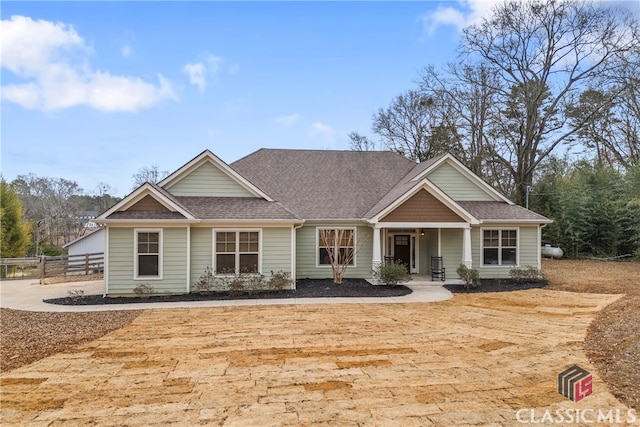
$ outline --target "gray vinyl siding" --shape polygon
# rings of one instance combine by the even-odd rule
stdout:
[[[319,279],[332,278],[332,270],[330,266],[316,267],[316,258],[318,250],[316,236],[316,227],[329,228],[337,227],[337,225],[311,225],[305,226],[297,230],[296,262],[296,275],[297,279],[302,279],[306,278]],[[345,276],[347,278],[372,278],[372,246],[373,234],[372,229],[368,227],[358,226],[356,232],[356,246],[357,250],[355,267],[348,267]],[[349,227],[349,225],[341,225],[338,227]]]
[[[108,291],[109,295],[129,295],[134,294],[134,288],[141,284],[147,284],[153,286],[154,292],[159,294],[166,293],[180,294],[186,292],[187,268],[187,228],[163,228],[162,241],[162,279],[134,279],[134,228],[109,228],[109,234]]]
[[[199,281],[200,277],[204,274],[207,267],[212,267],[212,239],[213,237],[211,228],[191,227],[191,269],[190,282],[192,290],[194,284]]]
[[[262,237],[262,273],[268,280],[271,276],[271,271],[275,272],[282,271],[291,273],[291,227],[268,227],[261,229]],[[191,267],[191,288],[197,282],[204,273],[207,267],[212,267],[213,259],[213,246],[212,242],[213,236],[213,228],[207,227],[193,227],[191,237],[191,256],[192,260]],[[229,227],[229,231],[234,230]]]
[[[441,229],[441,240],[442,238],[441,246],[443,261],[443,263],[446,269],[446,275],[447,279],[453,279],[457,278],[456,270],[462,262],[463,252],[463,229]]]
[[[457,201],[490,201],[495,200],[491,196],[448,163],[444,163],[428,175],[428,179],[436,185],[450,197]]]
[[[419,258],[420,262],[419,269],[419,274],[424,275],[431,275],[430,264],[430,256],[437,256],[438,246],[438,229],[425,229],[425,236],[420,236],[419,245]]]
[[[292,273],[291,268],[291,241],[291,228],[264,228],[262,232],[262,273],[269,279],[272,270],[274,272],[282,271]]]
[[[211,163],[207,162],[200,166],[188,175],[167,189],[170,193],[177,196],[206,196],[229,197],[256,197],[237,182]]]
[[[538,226],[493,225],[492,223],[491,227],[483,227],[485,228],[518,229],[518,240],[519,244],[518,251],[519,267],[533,266],[537,268],[541,267],[538,263],[538,254],[540,244],[538,241]],[[481,278],[510,278],[509,274],[511,266],[482,266],[481,227],[474,227],[471,231],[473,267],[479,270]]]

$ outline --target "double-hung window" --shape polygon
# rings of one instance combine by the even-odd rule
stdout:
[[[517,263],[517,254],[518,246],[517,229],[485,229],[483,232],[483,265],[496,265],[515,266]]]
[[[144,279],[160,279],[162,275],[162,230],[139,229],[135,229],[135,278]]]
[[[259,231],[214,231],[214,256],[215,274],[222,275],[245,274],[256,274],[260,273],[260,235]]]
[[[318,234],[317,238],[318,244],[318,266],[330,266],[332,256],[337,265],[355,265],[355,228],[318,228]]]

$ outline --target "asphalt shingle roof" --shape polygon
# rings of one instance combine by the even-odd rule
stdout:
[[[518,205],[511,205],[504,202],[494,201],[459,201],[458,204],[477,219],[482,220],[525,221],[532,221],[549,222],[549,219],[543,216]]]
[[[416,167],[416,163],[393,152],[357,151],[261,149],[231,164],[231,167],[255,185],[288,208],[301,218],[308,219],[360,219],[409,173]]]

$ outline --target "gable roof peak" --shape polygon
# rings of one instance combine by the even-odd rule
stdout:
[[[206,162],[209,162],[219,169],[230,178],[256,197],[263,198],[269,201],[274,201],[271,197],[247,179],[208,149],[204,149],[200,154],[193,158],[157,184],[164,189],[170,187],[190,174],[194,170]]]

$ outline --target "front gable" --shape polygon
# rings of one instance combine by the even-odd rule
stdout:
[[[175,196],[200,197],[257,197],[272,201],[270,197],[256,187],[208,150],[205,151],[159,183],[162,188]]]
[[[464,222],[466,221],[425,189],[421,189],[407,200],[380,219],[380,222]]]
[[[460,201],[495,201],[496,199],[489,194],[483,189],[465,175],[461,173],[449,163],[444,163],[428,174],[427,178],[455,200]]]
[[[456,201],[498,201],[513,204],[510,200],[496,190],[475,174],[454,157],[450,154],[446,154],[416,176],[411,181],[417,182],[426,178],[434,184],[451,198]]]
[[[168,220],[193,220],[195,219],[191,213],[170,196],[154,185],[149,183],[145,183],[105,212],[98,216],[95,222],[104,223],[108,223],[112,221]]]

